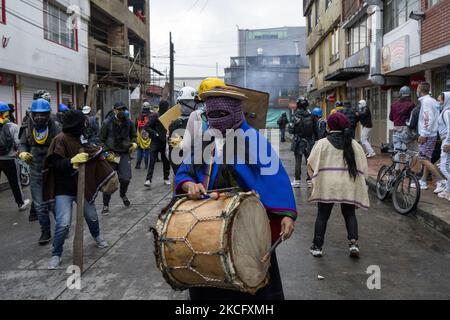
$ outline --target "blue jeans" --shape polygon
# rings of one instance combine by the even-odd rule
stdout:
[[[61,195],[56,197],[55,208],[56,220],[55,233],[53,243],[53,247],[52,256],[62,256],[64,242],[71,225],[72,215],[72,204],[77,201],[75,196],[69,196]],[[100,228],[95,205],[85,202],[84,211],[84,216],[91,234],[96,239],[100,233]]]
[[[145,168],[147,169],[148,168],[149,160],[149,153],[150,155],[149,149],[143,150],[145,149],[138,148],[137,151],[137,159],[136,166],[140,167],[142,159],[144,159]]]
[[[49,215],[48,204],[43,204],[43,177],[41,172],[36,172],[33,170],[31,170],[30,177],[30,187],[31,191],[32,199],[38,219],[41,226],[42,232],[50,230],[51,226]]]

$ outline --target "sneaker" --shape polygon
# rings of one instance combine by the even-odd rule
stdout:
[[[435,194],[439,194],[443,192],[444,190],[445,192],[447,181],[445,180],[440,180],[442,181],[438,181],[436,185],[436,189],[433,191]]]
[[[372,158],[376,156],[376,153],[371,153],[366,156],[368,158]]]
[[[307,184],[308,188],[312,188],[312,180],[307,180]]]
[[[311,254],[315,257],[322,257],[323,253],[322,248],[317,247],[316,245],[312,245],[309,251],[310,251]]]
[[[23,204],[21,205],[19,205],[19,211],[25,211],[27,209],[31,202],[29,199],[25,199]]]
[[[360,252],[358,244],[357,245],[356,241],[351,241],[349,245],[349,253],[350,257],[355,258],[359,258]]]
[[[41,235],[38,241],[38,244],[41,246],[48,244],[51,240],[52,239],[51,234],[51,230],[41,231]]]
[[[103,206],[102,212],[101,212],[103,216],[108,216],[110,214],[109,207],[110,206]]]
[[[444,192],[439,193],[438,196],[439,198],[449,200],[450,202],[450,192],[442,191]]]
[[[419,180],[420,189],[423,190],[428,190],[428,186],[427,183],[421,180]],[[413,183],[410,184],[411,188],[415,188],[417,186]]]
[[[167,185],[171,185],[171,181],[169,180],[164,180],[164,184]]]
[[[109,244],[105,241],[101,235],[99,235],[99,237],[98,235],[96,239],[95,237],[96,244],[98,248],[103,249],[109,247]]]
[[[125,206],[128,207],[131,205],[131,204],[129,200],[126,196],[122,196],[124,197],[121,197]]]
[[[301,186],[301,181],[299,180],[294,180],[291,184],[292,187],[295,188],[300,188]]]
[[[151,181],[149,180],[147,180],[144,184],[145,187],[150,188],[151,188]]]
[[[48,268],[50,270],[54,270],[59,268],[61,262],[61,258],[58,256],[52,256],[52,257],[49,263]]]

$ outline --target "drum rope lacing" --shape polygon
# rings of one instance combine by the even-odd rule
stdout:
[[[200,276],[204,281],[212,283],[219,283],[223,282],[232,284],[236,277],[234,271],[230,269],[228,263],[225,263],[226,275],[226,279],[215,279],[202,274],[192,266],[196,257],[200,255],[207,255],[212,256],[216,255],[222,257],[227,262],[229,258],[227,253],[222,249],[216,252],[201,252],[194,249],[188,239],[187,239],[199,222],[212,221],[219,221],[226,217],[228,211],[228,215],[234,215],[238,204],[241,200],[238,192],[224,193],[225,196],[234,197],[230,205],[229,203],[227,210],[223,210],[220,216],[200,218],[196,215],[195,210],[205,205],[208,202],[213,200],[209,199],[206,199],[196,206],[189,209],[184,209],[170,210],[167,214],[166,218],[175,211],[182,213],[189,213],[194,217],[195,223],[190,228],[185,237],[167,238],[166,235],[167,230],[159,239],[160,243],[171,243],[182,242],[186,244],[192,252],[194,254],[186,266],[168,267],[160,264],[160,268],[168,274],[173,270],[181,270],[186,269]],[[209,286],[205,284],[199,286]]]

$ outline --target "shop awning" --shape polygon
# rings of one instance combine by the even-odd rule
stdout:
[[[369,66],[361,66],[363,67],[358,67],[342,68],[330,74],[326,75],[324,79],[327,81],[347,81],[349,80],[368,73],[369,71]]]

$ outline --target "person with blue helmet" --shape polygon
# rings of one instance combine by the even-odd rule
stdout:
[[[38,98],[32,102],[30,113],[26,123],[24,123],[24,129],[20,137],[19,152],[19,156],[23,161],[28,163],[30,167],[30,186],[33,203],[39,223],[41,227],[41,236],[38,242],[40,246],[51,242],[51,227],[49,215],[49,206],[43,202],[43,181],[42,170],[44,165],[44,161],[51,143],[61,130],[60,125],[51,114],[51,108],[50,104],[46,99]]]
[[[16,156],[16,150],[19,143],[19,127],[10,121],[9,118],[10,107],[7,103],[0,101],[0,175],[3,171],[10,185],[14,197],[20,211],[26,210],[30,203],[30,199],[24,199],[19,176],[19,165]]]
[[[317,107],[313,109],[312,113],[316,119],[317,127],[318,138],[319,140],[326,137],[327,135],[327,123],[326,119],[323,118],[323,112],[321,108],[319,107]]]

